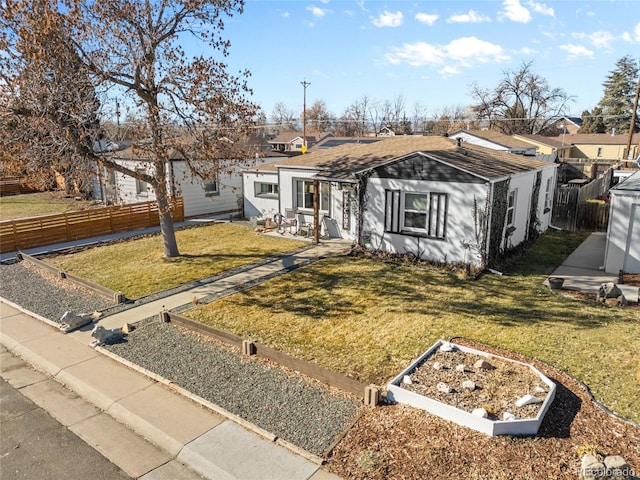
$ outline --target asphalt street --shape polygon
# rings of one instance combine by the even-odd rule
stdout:
[[[119,468],[82,440],[62,424],[8,383],[4,378],[0,378],[0,478],[5,479],[53,480],[68,479],[123,480],[131,478]]]

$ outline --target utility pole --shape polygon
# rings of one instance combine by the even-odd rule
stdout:
[[[638,106],[640,95],[640,79],[639,77],[632,113],[626,150],[626,159],[630,161],[631,149],[631,144],[635,125],[636,113]]]
[[[301,82],[301,84],[304,89],[303,104],[303,142],[302,153],[305,154],[307,150],[306,137],[306,90],[309,85],[310,87],[310,82],[306,82],[306,79]]]

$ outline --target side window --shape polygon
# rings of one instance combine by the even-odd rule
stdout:
[[[515,221],[515,212],[517,197],[517,189],[509,192],[507,200],[507,204],[506,223],[507,226],[512,226]]]
[[[148,186],[147,182],[143,181],[138,176],[136,179],[136,194],[140,196],[148,196]],[[145,169],[143,168],[136,168],[136,172],[139,176],[145,173]]]
[[[219,194],[219,185],[217,180],[215,179],[208,179],[204,181],[203,187],[205,192],[205,196],[214,196]]]

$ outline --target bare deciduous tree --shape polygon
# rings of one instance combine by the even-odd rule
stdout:
[[[492,130],[496,130],[508,135],[521,133],[532,134],[542,130],[559,116],[563,115],[565,107],[570,98],[562,89],[551,87],[546,79],[533,72],[533,62],[529,61],[522,64],[518,71],[506,70],[503,74],[503,80],[493,89],[483,88],[473,83],[469,93],[477,102],[473,107],[478,121],[483,122]]]
[[[224,27],[223,17],[242,12],[243,0],[113,0],[105,3],[86,0],[67,0],[60,2],[49,0],[5,0],[0,45],[6,54],[0,57],[2,92],[0,111],[2,122],[15,122],[15,131],[35,118],[44,118],[46,141],[32,143],[46,144],[56,137],[67,142],[73,169],[88,165],[98,165],[147,182],[154,189],[158,205],[165,257],[179,256],[171,215],[171,197],[168,166],[169,159],[178,157],[187,163],[193,175],[206,179],[233,172],[255,159],[253,153],[247,152],[245,140],[258,108],[245,97],[251,93],[247,85],[248,70],[231,76],[224,61],[201,55],[191,57],[184,46],[189,39],[203,42],[224,58],[229,52],[230,43],[221,37]],[[134,132],[132,150],[134,157],[146,160],[147,167],[144,171],[129,168],[107,155],[98,154],[93,147],[97,134],[94,123],[82,119],[86,105],[78,110],[77,96],[86,90],[79,77],[90,79],[92,88],[101,91],[112,89],[135,110],[144,125]],[[52,92],[56,108],[45,103],[40,109],[23,109],[23,103],[44,98]],[[33,70],[33,77],[46,80],[40,89],[34,84],[25,98],[24,75]],[[65,57],[77,62],[76,78],[69,82],[64,70],[68,67]],[[10,151],[16,149],[21,137],[2,135],[3,149],[8,142]]]

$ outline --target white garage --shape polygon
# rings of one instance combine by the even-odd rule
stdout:
[[[621,270],[627,273],[640,274],[640,171],[638,171],[610,190],[610,215],[607,236],[607,243],[605,257],[605,272],[617,274]]]

